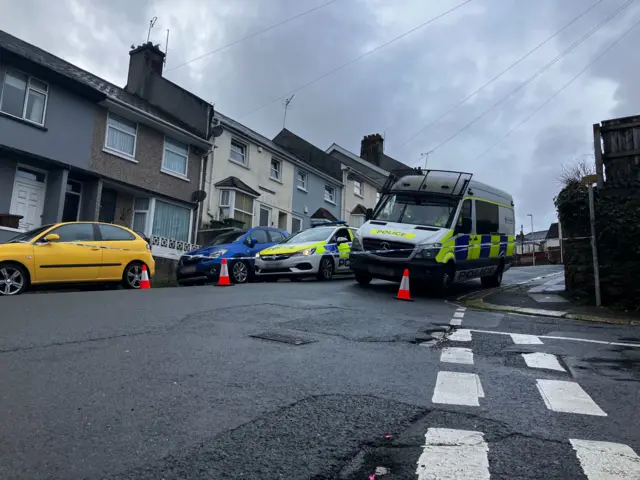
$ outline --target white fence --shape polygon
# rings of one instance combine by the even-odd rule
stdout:
[[[194,244],[186,242],[153,235],[151,238],[152,253],[155,255],[167,258],[178,259],[184,254],[197,249],[201,248],[201,245]]]

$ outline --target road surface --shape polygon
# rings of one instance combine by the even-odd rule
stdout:
[[[2,299],[0,354],[0,479],[254,479],[505,479],[640,479],[640,417],[637,412],[640,395],[640,332],[637,328],[468,310],[435,298],[416,296],[414,303],[394,300],[398,285],[380,282],[363,289],[350,279],[326,283],[310,282],[157,289],[146,291],[99,291],[31,295]],[[518,282],[553,271],[551,266],[509,271],[504,282]],[[478,288],[477,282],[460,291]]]

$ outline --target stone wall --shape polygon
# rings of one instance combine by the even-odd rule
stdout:
[[[177,286],[176,277],[176,272],[178,261],[176,260],[158,256],[153,256],[156,263],[156,271],[151,283],[153,288],[175,286]]]
[[[607,181],[600,189],[594,188],[596,228],[596,239],[599,261],[602,305],[617,306],[634,310],[640,308],[640,182],[630,179],[624,182]],[[593,302],[595,298],[592,251],[591,247],[588,199],[588,188],[576,182],[564,188],[555,200],[563,230],[564,243],[565,280],[567,291],[572,295]]]

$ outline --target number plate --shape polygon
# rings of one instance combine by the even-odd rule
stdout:
[[[188,274],[195,273],[196,271],[196,266],[194,265],[190,266],[185,266],[180,269],[180,272],[183,274]]]
[[[370,268],[370,272],[375,275],[380,275],[385,276],[392,277],[395,275],[395,271],[393,269],[384,267],[371,266]]]

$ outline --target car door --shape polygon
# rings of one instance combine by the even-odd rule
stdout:
[[[102,261],[102,250],[100,246],[100,242],[96,241],[93,223],[71,223],[62,225],[49,231],[34,243],[34,254],[35,274],[37,282],[78,282],[93,281],[98,279],[99,271]],[[51,234],[58,235],[60,240],[48,242],[43,238]]]
[[[349,269],[349,255],[351,248],[351,234],[348,228],[339,228],[333,236],[330,242],[332,245],[336,245],[337,257],[336,270],[341,271]],[[345,242],[338,244],[338,238],[341,237],[346,238],[348,242]]]
[[[251,230],[248,236],[248,240],[256,242],[254,246],[250,249],[252,256],[271,245],[272,245],[270,238],[266,229],[260,228],[256,228]]]
[[[131,261],[141,258],[140,251],[143,246],[143,242],[130,232],[116,225],[96,224],[98,231],[100,242],[103,247],[103,253],[102,264],[100,268],[99,275],[99,280],[118,280],[122,279],[124,269]]]

